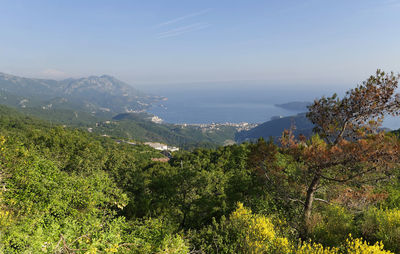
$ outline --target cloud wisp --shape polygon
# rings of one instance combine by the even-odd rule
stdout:
[[[179,27],[163,32],[159,33],[157,37],[159,39],[165,38],[178,36],[183,34],[187,33],[204,29],[209,27],[210,25],[207,23],[197,23],[189,25]]]
[[[155,26],[155,28],[161,28],[165,31],[161,31],[156,35],[157,39],[169,38],[204,29],[210,27],[210,24],[206,22],[202,22],[192,23],[186,22],[193,18],[207,14],[212,9],[205,9],[200,11],[191,13],[177,18],[166,21]]]
[[[205,9],[200,11],[192,13],[167,21],[156,25],[155,28],[158,28],[166,26],[179,22],[186,20],[186,19],[194,17],[203,15],[211,11],[211,9]]]

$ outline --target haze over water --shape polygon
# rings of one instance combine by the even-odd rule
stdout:
[[[339,88],[332,86],[328,89],[302,89],[301,85],[297,86],[297,89],[285,89],[285,86],[254,86],[245,83],[242,85],[237,85],[230,87],[222,86],[218,85],[214,87],[207,85],[191,87],[167,86],[159,86],[146,90],[154,94],[165,96],[169,99],[156,104],[147,111],[158,116],[168,123],[188,124],[211,123],[223,123],[227,122],[236,123],[242,122],[255,123],[262,123],[268,121],[274,116],[292,116],[305,111],[301,109],[297,110],[287,110],[274,105],[279,104],[296,101],[307,101],[311,102],[322,95],[329,96],[339,90],[339,95],[343,95],[345,88]],[[400,128],[400,117],[387,117],[383,126],[392,129],[396,129]]]
[[[294,100],[293,96],[282,96],[283,92],[271,91],[271,88],[259,87],[249,89],[247,85],[242,86],[229,87],[223,86],[211,87],[199,86],[194,88],[172,87],[159,87],[150,92],[168,97],[168,101],[163,101],[153,106],[149,112],[158,116],[167,122],[172,123],[186,123],[190,124],[197,123],[221,123],[230,122],[237,123],[241,122],[260,123],[270,120],[274,116],[289,116],[302,111],[290,111],[275,106],[274,104],[282,103]],[[305,99],[312,100],[309,95],[298,96],[299,100]]]

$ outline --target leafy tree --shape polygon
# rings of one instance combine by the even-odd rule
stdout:
[[[396,136],[379,132],[377,128],[382,116],[377,112],[396,113],[397,96],[392,92],[397,80],[380,74],[334,103],[321,103],[312,110],[318,134],[308,140],[304,138],[295,139],[290,131],[286,131],[281,140],[281,146],[262,140],[254,144],[247,143],[212,149],[199,149],[175,153],[169,163],[153,162],[151,158],[162,156],[159,152],[143,145],[118,144],[111,138],[106,138],[75,129],[52,125],[0,106],[0,252],[11,253],[191,253],[332,253],[390,253],[383,249],[382,241],[389,250],[399,252],[398,230],[399,226],[399,141]],[[386,103],[377,102],[375,111],[362,110],[350,101],[375,93]],[[299,242],[297,230],[312,238],[313,242]],[[362,234],[373,246],[360,239],[346,238],[353,230],[355,235]],[[383,207],[359,213],[368,206]],[[354,117],[349,120],[336,120],[338,116]],[[318,107],[323,119],[318,121]],[[325,112],[336,112],[334,118]],[[308,220],[305,212],[309,208]],[[351,115],[347,110],[356,112]],[[190,130],[181,130],[188,134]]]
[[[312,225],[312,210],[314,201],[330,202],[323,197],[333,197],[334,186],[341,184],[353,186],[376,182],[385,178],[393,172],[400,162],[400,143],[396,136],[377,131],[380,123],[385,115],[389,113],[396,115],[400,114],[400,96],[394,92],[398,85],[398,77],[393,74],[386,74],[378,70],[376,76],[372,76],[362,84],[351,90],[341,99],[335,95],[317,100],[309,108],[308,117],[315,125],[315,130],[317,134],[308,140],[301,136],[296,140],[291,129],[283,132],[280,148],[276,147],[272,143],[255,145],[254,155],[250,155],[251,164],[268,183],[274,187],[273,192],[281,199],[285,199],[302,205],[302,218],[299,228],[301,239],[307,239]]]
[[[315,100],[313,104],[308,107],[309,111],[307,114],[308,119],[315,125],[314,131],[320,135],[328,144],[336,144],[345,138],[351,140],[364,137],[367,132],[376,131],[386,114],[400,116],[400,94],[395,93],[398,86],[398,82],[400,74],[396,75],[392,73],[388,74],[378,69],[376,75],[370,77],[360,85],[355,88],[348,91],[345,96],[341,99],[335,94],[330,97],[323,97],[319,100]]]
[[[346,184],[353,182],[359,184],[371,181],[376,181],[390,173],[400,160],[397,155],[400,151],[400,143],[396,137],[376,132],[383,118],[387,114],[400,115],[400,95],[395,93],[398,83],[399,76],[388,74],[378,70],[375,76],[371,77],[358,87],[347,92],[345,97],[340,99],[335,95],[317,100],[310,106],[307,116],[315,125],[315,131],[322,137],[315,136],[309,142],[295,141],[290,133],[282,138],[286,152],[303,161],[304,165],[303,169],[309,177],[305,196],[303,216],[304,220],[301,235],[303,239],[309,232],[312,208],[315,194],[321,185],[325,185],[331,182]]]
[[[3,186],[0,195],[1,203],[0,214],[6,215],[5,220],[0,223],[0,247],[7,253],[17,253],[30,252],[37,253],[42,251],[55,252],[77,249],[82,250],[94,249],[103,250],[110,246],[122,243],[122,238],[116,237],[122,230],[123,218],[115,218],[115,211],[123,208],[127,200],[125,196],[108,175],[103,171],[96,171],[84,176],[59,170],[53,162],[43,158],[35,151],[30,151],[21,144],[9,143],[5,138],[1,145],[0,162]]]

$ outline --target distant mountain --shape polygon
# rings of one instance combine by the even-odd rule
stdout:
[[[45,109],[57,108],[79,110],[92,113],[107,112],[117,113],[137,111],[143,110],[149,107],[151,103],[162,99],[162,97],[148,95],[142,92],[137,90],[128,84],[108,75],[98,76],[91,76],[86,78],[72,79],[72,78],[59,81],[47,79],[34,79],[21,77],[0,73],[0,102],[7,105],[14,106],[18,106],[22,108],[29,107],[41,107]]]
[[[275,106],[288,110],[294,111],[298,111],[303,112],[301,111],[306,111],[308,110],[307,107],[308,106],[312,104],[311,102],[297,101],[292,101],[294,102],[290,102],[281,104],[275,104]]]
[[[261,137],[265,139],[269,139],[271,137],[275,139],[281,136],[282,132],[286,129],[290,129],[292,125],[296,127],[294,133],[296,135],[302,134],[309,137],[312,133],[313,125],[306,117],[306,113],[301,113],[294,116],[285,117],[268,121],[259,125],[256,127],[247,131],[243,131],[236,133],[235,138],[237,142],[251,141],[256,140]]]

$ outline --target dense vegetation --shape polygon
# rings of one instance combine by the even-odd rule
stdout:
[[[198,147],[202,147],[215,148],[223,144],[227,141],[235,142],[233,140],[237,131],[235,127],[231,126],[222,126],[217,129],[211,130],[204,130],[200,127],[187,125],[187,126],[166,123],[160,124],[155,123],[147,119],[149,115],[145,113],[140,114],[136,113],[132,113],[130,114],[120,114],[113,118],[113,121],[99,124],[95,127],[93,125],[93,131],[100,134],[104,134],[116,137],[141,141],[154,141],[161,142],[180,147],[187,150]]]
[[[290,130],[285,132],[279,144],[261,139],[257,142],[209,149],[201,149],[176,153],[168,163],[154,162],[150,159],[161,155],[148,147],[118,144],[111,139],[81,131],[48,124],[0,106],[0,201],[0,249],[5,253],[302,253],[400,253],[400,142],[394,134],[374,132],[373,114],[384,111],[398,113],[390,88],[397,83],[397,79],[378,73],[374,80],[372,78],[342,99],[333,97],[320,99],[310,107],[309,118],[319,129],[314,130],[319,134],[309,139],[303,137],[295,138]],[[383,104],[353,105],[360,94],[366,100],[372,89],[377,97],[387,96]],[[334,112],[335,117],[320,112]],[[362,111],[368,106],[374,111]]]

